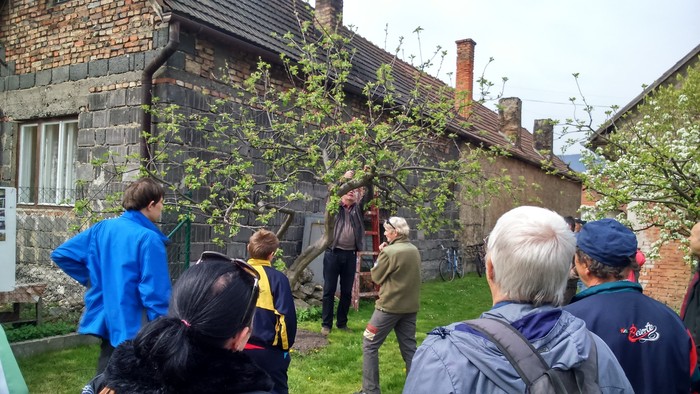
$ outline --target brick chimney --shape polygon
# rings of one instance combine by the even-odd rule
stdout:
[[[317,29],[326,31],[330,33],[336,31],[343,23],[342,17],[343,7],[343,0],[316,0],[315,5],[315,22]]]
[[[544,156],[552,157],[553,151],[553,124],[551,119],[538,119],[534,121],[533,131],[534,141],[534,149]]]
[[[521,123],[522,101],[516,97],[509,98],[501,98],[498,105],[499,115],[499,126],[500,130],[513,145],[519,148],[521,145]]]
[[[470,105],[473,100],[474,68],[474,55],[476,42],[471,39],[456,40],[457,48],[456,75],[455,106],[463,117],[468,117],[470,113]],[[464,93],[463,99],[460,99]]]

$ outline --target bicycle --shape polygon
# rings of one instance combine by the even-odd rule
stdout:
[[[446,248],[442,245],[440,245],[441,249],[445,251],[445,258],[441,260],[438,267],[441,278],[445,281],[452,281],[456,275],[461,279],[464,275],[464,267],[460,257],[458,249],[454,248]]]
[[[482,277],[485,272],[485,252],[484,248],[486,243],[479,243],[481,244],[470,245],[466,248],[471,250],[474,256],[474,260],[475,270],[478,276]]]

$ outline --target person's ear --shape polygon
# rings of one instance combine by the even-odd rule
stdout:
[[[495,274],[492,261],[490,255],[487,254],[486,259],[486,265],[485,263],[486,269],[486,274],[487,280],[491,281],[492,282],[494,278]]]

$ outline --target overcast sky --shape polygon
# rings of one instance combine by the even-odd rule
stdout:
[[[449,52],[437,77],[454,86],[456,40],[470,38],[477,43],[475,51],[475,76],[481,75],[490,56],[495,59],[484,72],[487,79],[498,83],[503,76],[509,79],[505,86],[504,97],[519,97],[523,102],[523,126],[532,132],[534,119],[563,119],[572,117],[574,108],[567,98],[578,95],[573,73],[578,73],[582,91],[589,103],[596,106],[594,121],[595,127],[605,120],[605,110],[615,103],[622,107],[641,92],[643,84],[650,84],[700,43],[700,0],[591,0],[574,2],[565,0],[464,0],[442,1],[408,0],[344,0],[344,22],[345,26],[354,25],[359,34],[392,53],[398,44],[400,35],[404,37],[404,53],[429,57],[438,45]],[[421,26],[420,45],[414,30]],[[562,142],[555,141],[555,150],[560,153]],[[581,147],[569,148],[566,153],[576,153]]]

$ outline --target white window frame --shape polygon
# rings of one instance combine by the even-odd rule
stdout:
[[[72,206],[75,202],[78,120],[75,119],[68,120],[50,120],[25,124],[20,125],[18,144],[18,174],[17,179],[19,192],[18,197],[18,204]]]

